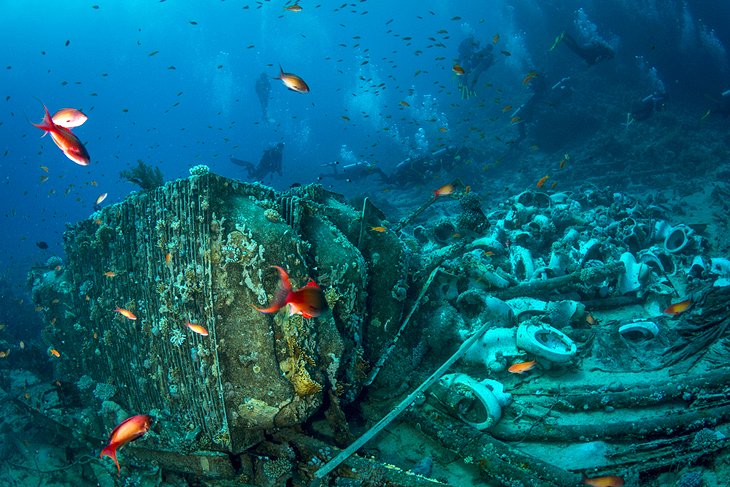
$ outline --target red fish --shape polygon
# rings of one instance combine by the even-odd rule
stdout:
[[[116,456],[117,449],[134,440],[144,435],[150,428],[152,417],[147,415],[135,415],[125,420],[115,427],[110,435],[108,445],[101,450],[100,458],[107,456],[113,459],[118,469],[120,476],[120,466]]]
[[[432,192],[435,198],[442,196],[450,195],[453,194],[453,193],[455,189],[453,184],[450,183],[445,185]]]
[[[624,481],[622,477],[618,476],[608,476],[589,478],[584,475],[583,478],[583,484],[588,485],[594,487],[621,487],[624,485]]]
[[[672,304],[663,311],[666,314],[676,316],[682,313],[688,309],[692,305],[692,300],[687,300]]]
[[[290,304],[290,315],[299,314],[306,318],[318,317],[328,307],[323,293],[321,289],[314,281],[310,281],[307,285],[294,292],[288,275],[284,269],[278,266],[270,266],[278,270],[280,277],[279,288],[267,308],[253,308],[261,312],[269,314],[276,312],[287,304]]]
[[[45,115],[41,124],[32,124],[36,127],[50,134],[54,142],[71,161],[83,166],[89,165],[90,161],[90,157],[88,152],[80,140],[68,129],[54,123],[47,108],[44,105]]]
[[[517,374],[522,374],[531,370],[536,366],[537,362],[533,360],[534,361],[523,362],[512,364],[508,369],[509,372]]]
[[[84,113],[79,110],[72,108],[64,108],[55,113],[52,118],[53,122],[57,125],[69,129],[77,127],[83,124],[88,118]]]
[[[280,65],[280,73],[279,77],[275,78],[281,80],[286,87],[290,90],[300,93],[309,93],[310,90],[306,82],[300,77],[292,73],[287,73],[283,71]]]

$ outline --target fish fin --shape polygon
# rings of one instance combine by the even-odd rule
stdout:
[[[319,288],[318,284],[315,281],[311,279],[310,280],[306,285],[305,287],[312,287]]]
[[[253,306],[255,309],[263,313],[273,313],[277,311],[287,304],[287,301],[292,291],[291,283],[288,275],[284,269],[278,266],[270,266],[278,270],[280,277],[279,288],[271,300],[270,305],[266,308],[258,308]]]
[[[120,476],[121,471],[120,466],[116,454],[117,452],[118,444],[114,443],[111,443],[101,450],[100,457],[101,458],[105,457],[103,456],[108,456],[113,459],[118,469],[118,476]]]
[[[43,130],[47,133],[51,131],[56,126],[53,122],[50,114],[46,106],[41,102],[43,106],[45,112],[43,120],[40,124],[33,123],[31,124],[42,130]],[[44,136],[46,135],[44,132]]]

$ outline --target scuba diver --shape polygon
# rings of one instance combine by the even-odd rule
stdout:
[[[388,182],[389,180],[388,176],[378,167],[371,163],[361,161],[341,166],[341,172],[337,170],[340,165],[339,161],[336,161],[320,165],[332,167],[333,172],[328,174],[320,174],[318,178],[320,180],[324,178],[332,178],[335,180],[344,180],[348,182],[366,178],[371,175],[376,174],[380,176],[382,182]]]
[[[512,120],[517,116],[520,121],[516,123],[518,127],[519,135],[516,142],[523,141],[526,137],[527,125],[531,123],[535,123],[540,111],[546,108],[554,108],[563,100],[572,95],[573,89],[569,84],[571,77],[564,77],[549,87],[546,78],[540,74],[531,78],[529,86],[533,93],[528,100],[514,111],[511,115]]]
[[[271,88],[270,80],[266,73],[261,73],[255,84],[255,90],[259,100],[262,112],[262,119],[267,122],[268,119],[268,115],[267,111]]]
[[[424,182],[435,177],[443,170],[450,173],[461,161],[469,157],[469,152],[467,148],[459,148],[455,146],[450,146],[434,152],[414,157],[410,157],[400,162],[395,168],[394,172],[388,179],[389,183],[403,185],[403,184]]]
[[[282,167],[282,160],[284,143],[280,142],[275,146],[270,147],[264,151],[257,166],[248,161],[241,160],[231,157],[230,159],[233,163],[246,168],[249,178],[262,182],[267,175],[271,175],[273,180],[273,174],[276,173],[280,176],[283,176]]]
[[[632,103],[630,114],[633,119],[637,121],[645,120],[652,116],[656,112],[662,111],[666,106],[668,98],[666,93],[657,91],[645,97],[639,101]]]
[[[564,31],[560,35],[554,45],[562,41],[568,48],[585,61],[590,66],[597,64],[602,61],[614,58],[614,51],[606,42],[599,38],[593,38],[586,44],[579,44],[571,35]]]
[[[464,70],[464,74],[459,78],[459,87],[463,97],[469,97],[467,95],[472,95],[476,87],[479,78],[483,72],[493,65],[495,60],[493,50],[495,49],[491,43],[482,49],[479,49],[481,43],[471,35],[460,43],[458,50],[459,59],[461,66]]]

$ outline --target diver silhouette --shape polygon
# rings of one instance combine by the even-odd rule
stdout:
[[[458,50],[459,60],[465,73],[459,80],[460,87],[463,91],[464,87],[471,91],[475,90],[478,81],[481,75],[495,63],[493,44],[489,44],[480,50],[480,42],[471,35],[460,43]]]
[[[579,44],[568,32],[563,32],[560,37],[560,40],[572,51],[586,62],[590,66],[597,64],[602,61],[614,58],[614,50],[604,41],[597,38],[592,39],[586,44]]]
[[[270,147],[264,151],[259,162],[256,166],[251,162],[238,159],[231,157],[230,159],[233,163],[246,168],[249,178],[259,181],[263,181],[266,176],[272,176],[270,179],[273,179],[273,174],[283,175],[282,168],[282,163],[284,143],[279,142],[276,146]]]
[[[262,112],[262,119],[266,122],[268,119],[268,113],[267,113],[269,97],[270,97],[271,86],[269,78],[266,73],[261,73],[255,84],[255,90],[259,100]]]
[[[339,161],[323,164],[323,167],[327,166],[332,167],[333,173],[324,173],[320,174],[318,179],[331,178],[335,180],[343,180],[349,182],[366,178],[371,175],[375,174],[380,176],[382,182],[389,182],[389,177],[385,172],[374,164],[364,161],[360,161],[340,166]]]

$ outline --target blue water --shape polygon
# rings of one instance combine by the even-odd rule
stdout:
[[[444,144],[482,145],[488,153],[492,135],[512,132],[499,108],[509,103],[517,107],[528,91],[520,82],[529,70],[537,67],[555,79],[593,69],[599,76],[575,89],[596,92],[607,104],[628,105],[627,92],[641,98],[652,91],[649,69],[655,67],[673,100],[689,100],[700,111],[730,85],[727,53],[730,7],[719,2],[461,1],[350,2],[339,7],[327,2],[302,2],[303,12],[285,12],[283,2],[220,2],[140,1],[3,1],[0,19],[0,44],[3,48],[0,90],[2,201],[1,275],[19,283],[28,265],[60,250],[64,224],[87,217],[98,194],[108,192],[107,205],[119,201],[136,188],[117,174],[139,159],[162,168],[166,180],[186,176],[189,167],[203,162],[220,174],[242,178],[242,169],[229,163],[229,157],[257,161],[264,148],[284,140],[284,176],[267,181],[277,188],[314,181],[323,164],[341,157],[341,146],[387,170],[416,149],[416,129],[423,126],[431,151]],[[497,50],[507,50],[482,79],[494,86],[479,91],[479,99],[460,100],[452,70],[458,45],[470,33],[487,45],[498,32]],[[76,131],[91,153],[92,164],[85,168],[72,163],[28,121],[40,122],[43,113],[37,97],[52,111],[65,107],[81,108],[90,120]],[[564,28],[576,29],[579,8],[616,51],[616,58],[590,68],[564,47],[547,52],[554,38]],[[290,91],[273,79],[268,123],[263,123],[253,84],[262,71],[275,78],[279,65],[307,80],[312,92],[304,96]],[[40,184],[41,166],[49,167],[48,181]],[[49,251],[38,250],[35,241],[48,241]],[[449,132],[437,131],[444,124]]]

